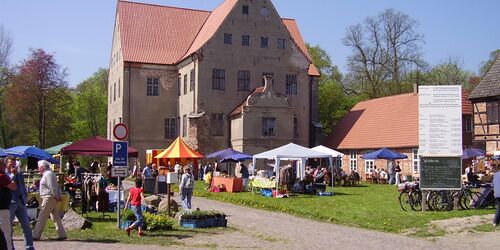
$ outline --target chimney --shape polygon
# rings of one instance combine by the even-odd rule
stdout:
[[[271,91],[272,91],[274,87],[273,86],[273,77],[270,75],[265,75],[263,76],[264,80],[264,92]]]

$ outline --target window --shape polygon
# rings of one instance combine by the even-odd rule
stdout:
[[[233,44],[232,43],[232,34],[225,33],[224,36],[224,44],[229,45]]]
[[[112,86],[110,86],[109,93],[109,102],[111,105],[112,101]]]
[[[187,135],[187,115],[183,115],[182,122],[183,123],[182,126],[182,137],[186,137]]]
[[[238,71],[238,91],[250,91],[250,71],[243,70],[239,70],[241,71]]]
[[[176,118],[168,118],[166,119],[165,120],[165,139],[174,139],[177,137],[177,133],[176,122],[177,124]]]
[[[296,116],[294,116],[293,125],[294,125],[294,129],[293,132],[294,130],[293,134],[294,133],[293,137],[296,138],[300,137],[299,136],[298,129],[298,117]]]
[[[261,16],[266,17],[268,17],[269,13],[269,8],[268,10],[267,6],[262,6],[260,12]]]
[[[263,77],[266,76],[270,76],[271,78],[271,82],[274,86],[274,73],[270,72],[263,72],[262,75]],[[262,80],[262,84],[264,87],[265,83],[264,77]]]
[[[183,80],[184,94],[187,94],[187,88],[188,90],[187,83],[187,74],[185,74]]]
[[[278,38],[278,46],[277,44],[278,49],[285,49],[285,39],[281,38]]]
[[[276,136],[276,118],[267,117],[263,117],[262,120],[262,136],[267,137]]]
[[[286,94],[298,95],[297,94],[297,76],[295,75],[286,75]]]
[[[178,80],[178,87],[177,85],[178,89],[177,88],[178,91],[178,96],[182,95],[181,94],[181,77],[179,77]]]
[[[243,5],[242,8],[242,14],[244,14],[248,15],[249,13],[249,6],[247,5]]]
[[[353,171],[357,171],[357,152],[356,150],[352,150],[350,154],[350,170]]]
[[[472,132],[473,123],[472,118],[472,116],[468,115],[466,116],[465,117],[465,131],[468,132]]]
[[[420,164],[418,153],[418,148],[414,148],[413,150],[412,148],[412,155],[413,155],[412,159],[413,165],[412,163],[413,168],[413,172],[415,173],[419,173],[420,168],[419,167],[419,162]]]
[[[242,46],[250,46],[250,36],[248,35],[242,35]]]
[[[499,103],[497,102],[488,102],[487,105],[487,122],[490,124],[494,124],[499,123]]]
[[[114,83],[113,94],[113,101],[117,100],[116,99],[116,83]]]
[[[268,43],[269,38],[267,37],[261,37],[261,48],[268,48],[269,44]]]
[[[157,78],[147,78],[147,96],[159,96],[159,79]]]
[[[195,69],[192,69],[190,72],[190,91],[194,91],[195,87]]]
[[[213,69],[212,85],[212,89],[220,90],[224,90],[225,88],[225,70],[223,69]]]
[[[120,78],[118,81],[118,98],[120,98],[121,94],[120,95],[121,89],[120,84],[121,86]]]
[[[338,157],[336,157],[332,159],[333,161],[334,166],[338,168],[342,168],[342,157],[340,156]]]
[[[374,160],[364,160],[365,168],[365,173],[371,173],[373,171],[374,167]],[[366,150],[365,153],[366,154],[373,152],[372,150]]]
[[[222,113],[215,113],[217,114],[212,114],[211,119],[211,135],[214,136],[224,136],[224,114]]]

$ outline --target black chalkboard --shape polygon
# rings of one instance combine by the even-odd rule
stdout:
[[[421,166],[420,171],[420,188],[430,190],[461,189],[461,157],[420,157],[420,162]]]

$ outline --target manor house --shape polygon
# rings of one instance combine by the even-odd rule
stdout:
[[[316,146],[320,129],[317,104],[317,81],[320,74],[313,64],[295,20],[280,17],[270,0],[224,0],[214,11],[208,11],[123,1],[118,1],[114,29],[109,69],[108,138],[114,140],[112,128],[120,121],[129,127],[128,141],[131,146],[139,150],[143,162],[146,149],[165,148],[178,136],[203,154],[230,147],[251,154],[257,153],[292,142],[305,146]]]

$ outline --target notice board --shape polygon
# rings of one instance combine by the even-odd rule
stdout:
[[[422,156],[420,159],[421,168],[420,171],[420,188],[424,190],[457,190],[461,189],[461,183],[462,185],[461,176],[461,157],[426,157]]]

